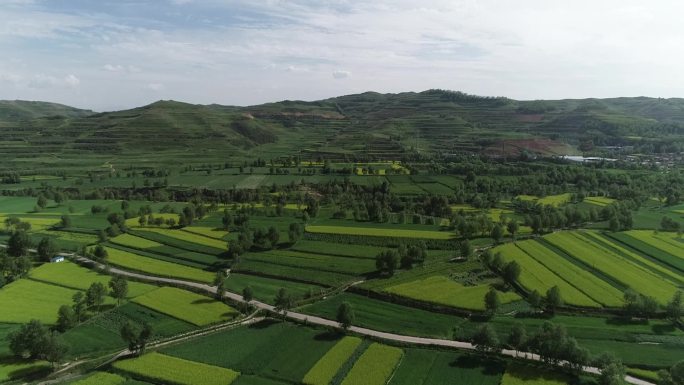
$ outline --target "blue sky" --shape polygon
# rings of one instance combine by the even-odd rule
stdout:
[[[379,0],[368,2],[349,0],[323,1],[117,0],[3,0],[0,9],[0,99],[47,100],[100,111],[135,107],[161,99],[172,99],[194,103],[246,105],[286,99],[312,100],[365,91],[392,92],[419,91],[431,88],[453,89],[481,95],[507,96],[521,99],[636,96],[640,95],[664,97],[684,96],[684,78],[682,72],[684,30],[679,19],[684,12],[682,2],[657,0],[648,2],[627,0],[576,1],[534,0],[507,1],[483,0]]]

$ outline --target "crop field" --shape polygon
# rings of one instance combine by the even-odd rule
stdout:
[[[93,282],[99,282],[106,286],[111,279],[111,276],[99,273],[80,266],[74,263],[67,261],[56,263],[45,264],[32,270],[29,275],[30,279],[78,290],[86,290]],[[128,297],[130,298],[138,296],[157,288],[158,287],[151,285],[132,281],[128,283]]]
[[[128,302],[111,310],[96,315],[85,322],[69,330],[63,334],[64,340],[70,345],[69,356],[76,357],[98,353],[107,353],[124,348],[126,344],[121,338],[120,329],[127,321],[139,327],[146,323],[152,327],[153,332],[152,339],[168,337],[186,332],[195,329],[194,325],[132,302]]]
[[[536,241],[520,241],[515,244],[510,243],[495,248],[493,252],[501,252],[505,261],[516,261],[521,267],[521,274],[519,280],[521,285],[530,291],[536,290],[540,293],[545,293],[551,286],[558,286],[566,303],[577,306],[596,307],[600,306],[597,302],[578,289],[567,281],[567,275],[563,272],[562,278],[537,260],[528,253],[524,251],[525,243],[529,242],[536,243]],[[576,274],[582,279],[585,272],[575,266],[574,269],[580,271],[568,271],[567,274]],[[552,254],[550,257],[553,263],[558,263],[563,264],[562,257]]]
[[[271,277],[275,277],[313,284],[327,286],[337,286],[358,280],[358,276],[313,269],[303,268],[276,264],[254,260],[243,259],[236,265],[232,269],[237,272],[245,272],[254,275],[263,275]]]
[[[394,229],[367,227],[330,226],[310,225],[305,227],[307,232],[316,233],[352,235],[362,236],[393,237],[426,239],[447,240],[453,238],[455,234],[444,231],[410,230],[398,229]]]
[[[652,296],[661,303],[666,303],[676,290],[676,286],[671,282],[663,279],[650,270],[633,262],[614,251],[594,242],[590,239],[571,232],[558,232],[546,236],[543,238],[573,257],[611,277],[625,285],[643,294]]]
[[[455,384],[482,385],[499,385],[505,363],[494,360],[488,360],[472,355],[468,355],[450,352],[411,348],[406,350],[404,357],[388,385],[432,385]]]
[[[17,380],[32,374],[43,373],[48,373],[52,370],[50,364],[44,361],[16,361],[10,359],[6,360],[0,360],[0,383],[11,380]]]
[[[258,324],[224,331],[196,339],[192,341],[162,349],[163,353],[182,358],[237,370],[244,374],[256,375],[290,383],[300,383],[306,374],[338,341],[338,337],[318,330],[286,323],[269,321],[263,321]],[[230,346],[239,348],[229,349]]]
[[[193,234],[202,235],[202,236],[218,240],[222,240],[225,241],[227,236],[230,233],[227,231],[212,227],[206,226],[188,226],[183,228],[182,227],[182,231],[188,232]],[[225,242],[224,242],[223,247],[226,247]]]
[[[292,250],[304,252],[330,255],[334,255],[346,257],[365,258],[374,260],[375,256],[386,249],[381,247],[360,245],[351,245],[320,241],[300,240],[290,249]]]
[[[104,372],[97,372],[85,378],[72,383],[71,385],[120,385],[126,382],[125,378],[115,374]]]
[[[615,201],[614,199],[605,197],[585,197],[583,201],[600,207],[603,207],[614,203]]]
[[[565,194],[551,195],[547,196],[539,198],[539,197],[527,195],[520,195],[515,198],[524,201],[532,201],[537,203],[541,205],[548,205],[558,207],[569,202],[572,198],[572,194],[568,193],[563,193]]]
[[[108,253],[108,262],[115,265],[128,269],[160,276],[185,279],[193,281],[209,283],[213,281],[214,275],[213,273],[195,268],[185,266],[175,263],[160,260],[109,247],[105,247]]]
[[[356,325],[378,330],[401,334],[406,334],[418,336],[444,338],[450,338],[452,328],[465,321],[461,317],[439,313],[435,313],[420,309],[368,298],[360,295],[348,293],[342,293],[303,307],[302,312],[327,318],[334,319],[339,305],[344,302],[348,302],[353,308],[355,313]]]
[[[187,231],[167,229],[157,228],[146,228],[143,230],[137,231],[137,233],[148,235],[150,233],[158,234],[167,237],[172,238],[192,244],[207,246],[208,248],[202,248],[196,251],[205,252],[206,251],[200,251],[206,249],[211,251],[211,248],[215,248],[214,253],[218,252],[219,253],[227,249],[227,245],[225,241],[219,240],[196,234]],[[197,249],[197,246],[190,246],[195,250]],[[175,245],[171,244],[169,245],[173,246]]]
[[[232,319],[239,315],[238,311],[223,303],[215,300],[211,298],[180,289],[169,287],[163,287],[135,298],[134,302],[152,309],[198,326],[202,326]]]
[[[573,379],[566,375],[546,370],[542,368],[533,366],[527,366],[515,363],[509,363],[501,381],[501,385],[566,385],[572,383]]]
[[[427,278],[397,285],[386,288],[385,291],[402,296],[414,299],[433,303],[443,305],[472,310],[484,310],[484,296],[489,290],[489,285],[465,286],[445,276],[433,276]],[[499,292],[499,297],[502,304],[513,302],[522,298],[511,290],[510,292]]]
[[[675,268],[684,273],[684,258],[677,249],[671,249],[676,253],[671,253],[664,250],[672,247],[664,244],[660,241],[661,236],[659,233],[656,237],[652,232],[644,231],[629,231],[622,233],[610,233],[609,237],[655,259],[668,266]]]
[[[335,375],[348,360],[361,343],[361,339],[354,337],[345,337],[332,348],[307,372],[302,381],[305,385],[328,385],[333,379]]]
[[[0,322],[17,323],[24,323],[28,322],[32,319],[37,319],[46,324],[54,324],[57,319],[57,313],[60,306],[64,304],[68,304],[72,303],[72,297],[77,291],[63,287],[26,279],[21,279],[0,288],[0,308],[4,310],[0,314]]]
[[[301,268],[353,275],[360,275],[369,273],[376,270],[375,261],[368,259],[350,258],[344,257],[285,250],[273,250],[261,252],[245,254],[242,258],[248,261],[257,261],[265,263]]]
[[[31,226],[30,232],[36,232],[40,231],[45,230],[59,223],[61,219],[57,216],[49,217],[28,216],[14,215],[11,216],[4,214],[0,216],[0,225],[4,228],[5,224],[5,220],[10,217],[14,217],[19,218],[20,221],[24,222],[28,222]]]
[[[117,369],[143,379],[148,379],[155,382],[162,382],[166,384],[183,385],[229,385],[237,379],[240,373],[232,370],[177,358],[153,352],[138,358],[115,362],[113,366]]]
[[[403,351],[399,348],[373,343],[368,348],[359,358],[354,365],[341,384],[344,385],[382,385],[386,384],[403,356]]]
[[[273,305],[276,294],[280,288],[285,288],[289,294],[296,300],[304,298],[310,294],[317,295],[321,293],[324,289],[322,286],[258,276],[235,273],[231,273],[225,281],[225,286],[228,291],[239,293],[248,285],[252,288],[255,300],[256,299]]]

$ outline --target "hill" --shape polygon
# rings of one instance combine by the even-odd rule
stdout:
[[[0,102],[0,129],[5,139],[0,146],[0,155],[11,159],[28,158],[41,162],[74,163],[77,156],[82,163],[84,157],[99,162],[115,159],[132,164],[178,164],[298,156],[303,159],[358,160],[394,160],[417,154],[440,154],[483,153],[490,156],[515,156],[523,152],[544,155],[601,152],[601,146],[627,146],[641,152],[675,152],[682,149],[684,130],[684,99],[626,98],[601,99],[518,101],[502,97],[483,97],[442,90],[429,90],[417,93],[382,94],[371,92],[337,97],[314,102],[288,101],[245,107],[213,105],[196,105],[172,101],[162,101],[129,110],[96,114],[60,105],[36,102]]]

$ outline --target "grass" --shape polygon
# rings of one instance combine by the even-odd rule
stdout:
[[[559,232],[545,236],[545,239],[575,258],[611,277],[636,291],[646,295],[652,296],[662,304],[666,303],[677,289],[675,285],[665,280],[643,267],[635,264],[628,259],[586,238],[572,232]]]
[[[286,250],[272,250],[270,251],[246,253],[241,258],[247,261],[256,261],[279,265],[338,273],[352,275],[361,275],[376,271],[375,261],[370,259],[349,258],[345,257]]]
[[[659,241],[651,238],[655,237],[652,232],[642,231],[640,232],[632,231],[621,233],[610,233],[608,236],[614,240],[622,243],[667,265],[675,268],[684,271],[684,258],[679,257],[677,254],[668,253],[662,249],[663,245],[659,245]]]
[[[118,236],[110,239],[110,242],[124,246],[130,247],[138,249],[152,249],[165,246],[163,244],[140,237],[125,233]]]
[[[341,340],[331,349],[307,372],[302,381],[305,385],[327,385],[332,381],[336,374],[340,369],[349,359],[354,352],[361,343],[361,339],[356,337],[346,337]]]
[[[138,358],[115,362],[112,367],[137,377],[167,384],[182,385],[229,385],[235,381],[240,374],[232,370],[177,358],[157,353],[150,353]]]
[[[377,254],[387,249],[385,248],[373,246],[357,245],[343,244],[321,241],[301,240],[291,247],[292,250],[305,252],[332,255],[336,255],[348,257],[365,258],[374,260]]]
[[[70,384],[71,385],[120,385],[127,381],[125,378],[115,374],[104,372],[97,372],[85,378],[77,381]]]
[[[0,322],[17,323],[26,323],[33,319],[37,319],[46,324],[54,324],[57,319],[57,313],[60,306],[66,304],[72,304],[72,297],[77,291],[75,290],[31,280],[25,279],[21,279],[5,286],[0,289],[0,308],[4,310],[0,314]]]
[[[603,207],[614,203],[616,201],[614,199],[605,197],[585,197],[583,201],[584,202],[590,203],[598,206]]]
[[[231,273],[225,281],[225,286],[228,291],[237,293],[241,293],[246,286],[250,286],[253,290],[254,298],[260,301],[274,304],[274,299],[278,290],[284,287],[290,295],[296,299],[301,299],[311,293],[315,295],[319,294],[324,288],[320,286],[271,278],[235,273]]]
[[[484,310],[484,296],[490,289],[489,285],[465,286],[445,276],[433,276],[426,278],[404,283],[386,288],[385,291],[402,296],[418,300],[454,307],[473,310]],[[521,297],[512,291],[504,293],[499,291],[499,297],[502,304],[509,303],[521,299]]]
[[[299,267],[280,265],[256,260],[242,259],[238,264],[233,267],[234,271],[239,272],[248,272],[257,275],[261,274],[306,282],[312,284],[328,286],[337,286],[358,280],[358,276]]]
[[[93,282],[99,282],[107,287],[108,283],[111,279],[111,276],[93,271],[68,261],[58,263],[46,263],[32,270],[29,275],[31,279],[79,290],[86,290]],[[133,281],[128,281],[128,298],[136,297],[157,288],[156,286],[141,283]]]
[[[189,342],[163,349],[163,353],[186,359],[238,370],[243,374],[257,375],[290,383],[300,383],[306,374],[316,363],[325,354],[335,345],[339,338],[336,334],[331,334],[303,326],[299,326],[283,322],[263,321],[257,324],[224,331],[195,339]]]
[[[397,366],[403,355],[403,351],[399,348],[373,343],[368,348],[359,358],[341,384],[344,385],[385,385]]]
[[[414,238],[425,239],[448,240],[454,237],[454,233],[439,231],[417,230],[391,229],[385,228],[361,227],[337,226],[328,226],[310,225],[306,227],[306,231],[312,233],[338,234],[347,235],[367,236],[386,237]]]
[[[189,226],[181,229],[187,232],[200,235],[214,239],[220,240],[224,240],[229,233],[228,231],[223,230],[212,227],[204,226]],[[223,247],[227,247],[226,246],[224,241]]]
[[[46,361],[31,361],[27,362],[22,360],[6,359],[2,359],[0,362],[0,383],[11,380],[21,379],[30,376],[36,375],[40,373],[48,373],[51,371],[51,367]]]
[[[121,250],[108,247],[105,247],[108,253],[108,259],[109,263],[125,268],[160,276],[184,279],[200,282],[209,283],[213,282],[214,274],[210,272],[170,262],[163,261]]]
[[[240,314],[234,309],[223,303],[207,297],[187,291],[170,287],[163,287],[133,299],[134,302],[152,309],[198,326],[202,326],[232,319]]]
[[[519,364],[510,362],[501,380],[501,385],[566,385],[572,383],[573,379],[566,375],[560,373],[547,370],[539,367]]]

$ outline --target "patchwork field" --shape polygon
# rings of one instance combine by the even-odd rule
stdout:
[[[565,385],[573,383],[573,378],[559,373],[546,370],[542,368],[531,366],[526,366],[519,364],[509,363],[501,381],[501,385]]]
[[[215,300],[211,298],[180,289],[169,287],[162,287],[134,299],[134,302],[160,312],[188,322],[198,326],[202,326],[232,319],[236,317],[239,313],[234,309],[223,303]]]
[[[225,286],[228,291],[237,293],[241,293],[246,286],[251,286],[255,299],[264,302],[274,304],[274,299],[277,293],[280,288],[285,288],[289,294],[295,299],[301,299],[311,295],[318,295],[325,289],[321,286],[308,284],[284,280],[237,273],[231,273],[225,281]]]
[[[151,258],[109,247],[105,247],[108,253],[108,262],[114,265],[120,266],[123,268],[148,273],[155,275],[167,277],[186,279],[193,281],[209,283],[213,281],[214,274],[210,272],[174,263]]]
[[[391,229],[382,228],[366,227],[327,226],[315,225],[310,225],[305,227],[307,232],[315,233],[334,234],[349,235],[364,236],[413,238],[426,239],[447,240],[453,238],[455,234],[448,232],[437,231],[415,230]]]
[[[333,379],[342,366],[349,360],[351,356],[361,343],[361,339],[354,337],[344,337],[319,360],[306,374],[302,381],[306,385],[328,385]]]
[[[155,382],[162,382],[167,384],[182,385],[229,385],[235,381],[240,374],[232,370],[177,358],[153,352],[146,354],[141,357],[122,361],[115,362],[113,366],[117,369],[143,379],[148,379]]]
[[[433,276],[428,278],[388,287],[385,291],[391,293],[418,300],[454,307],[473,310],[484,310],[484,299],[485,295],[490,289],[489,285],[480,285],[467,287],[445,276]],[[518,294],[512,292],[499,292],[499,297],[502,304],[513,302],[522,299]]]
[[[57,313],[60,306],[72,303],[72,296],[78,291],[63,287],[26,279],[21,279],[5,286],[0,289],[0,306],[3,310],[0,314],[0,322],[17,323],[26,323],[33,319],[39,320],[46,324],[54,324],[57,319]]]
[[[383,385],[387,383],[402,357],[404,352],[399,348],[373,343],[368,348],[359,358],[342,382],[341,385]]]
[[[499,385],[502,378],[502,374],[505,364],[496,360],[487,360],[475,356],[463,355],[458,353],[420,349],[406,349],[404,357],[388,385],[432,385],[455,384],[482,385]]]

